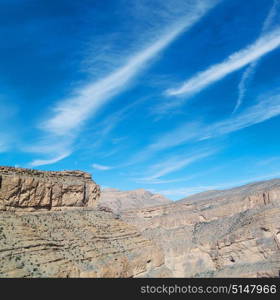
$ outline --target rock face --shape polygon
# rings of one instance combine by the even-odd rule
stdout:
[[[36,210],[40,209],[53,210],[57,210],[76,207],[93,207],[97,204],[97,200],[100,195],[100,187],[91,179],[91,175],[87,173],[78,171],[47,172],[34,170],[6,167],[0,167],[0,210]]]
[[[100,193],[99,186],[92,181],[90,174],[78,171],[50,172],[0,167],[0,201],[2,210],[0,212],[0,277],[164,277],[172,275],[164,264],[164,256],[162,250],[151,241],[143,237],[135,227],[124,222],[112,213],[100,210],[96,207]]]
[[[126,210],[127,208],[154,202],[150,200],[159,197],[141,190],[119,197],[126,200],[114,201],[114,195],[122,195],[122,192],[111,191],[111,198],[104,197],[103,203],[98,204],[100,193],[99,187],[92,180],[89,174],[78,171],[48,172],[4,167],[0,167],[0,277],[225,277],[279,277],[280,267],[280,179],[256,183],[233,189],[222,191],[212,191],[198,194],[172,203],[139,209]],[[111,205],[114,211],[120,212],[122,219],[103,205],[107,203],[120,203],[115,207]],[[142,194],[141,202],[137,197]]]
[[[172,271],[172,276],[179,277],[279,277],[280,267],[280,180],[271,180],[271,181],[256,183],[225,191],[213,191],[199,194],[168,205],[125,212],[122,217],[126,221],[137,226],[144,236],[154,241],[164,250],[166,266]]]
[[[162,251],[150,241],[144,238],[134,227],[114,218],[112,214],[95,210],[76,209],[68,211],[32,212],[24,212],[19,215],[13,212],[0,212],[0,277],[127,277],[154,276],[158,277],[171,275],[169,271],[164,265],[164,257]]]
[[[141,208],[154,206],[168,204],[172,201],[159,194],[153,194],[143,189],[138,189],[130,191],[122,191],[115,189],[110,188],[101,190],[101,197],[99,202],[101,206],[110,208],[112,211],[118,214],[124,211],[128,210]]]

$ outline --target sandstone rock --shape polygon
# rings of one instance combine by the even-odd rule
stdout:
[[[279,277],[280,263],[280,179],[256,183],[224,191],[213,191],[202,193],[171,203],[138,209],[126,209],[154,203],[151,199],[158,198],[143,190],[129,192],[111,191],[111,198],[104,197],[100,205],[96,206],[100,191],[98,186],[91,179],[90,175],[81,171],[46,172],[31,170],[0,167],[0,277],[226,277]],[[115,201],[114,195],[121,195],[119,201]],[[112,212],[121,214],[121,219]]]
[[[130,211],[122,213],[122,218],[127,222],[134,224],[145,237],[156,242],[165,252],[165,264],[173,273],[173,277],[278,277],[280,269],[280,245],[279,241],[280,233],[280,180],[265,181],[223,191],[213,191],[199,194],[168,205]]]
[[[75,209],[70,211],[48,212],[24,212],[19,214],[12,212],[0,212],[0,277],[139,277],[152,275],[157,277],[170,275],[170,271],[164,266],[164,259],[163,252],[152,242],[144,238],[134,227],[114,218],[113,214],[98,211],[93,209],[89,210]]]
[[[48,172],[4,167],[0,167],[0,203],[1,207],[0,216],[0,277],[156,277],[170,276],[170,272],[164,264],[164,255],[161,249],[152,242],[142,236],[134,226],[126,224],[107,210],[103,211],[96,209],[96,204],[100,194],[99,186],[92,181],[90,174],[78,171]]]
[[[128,191],[122,191],[115,189],[110,188],[101,190],[101,196],[99,202],[101,206],[110,208],[113,211],[118,214],[126,210],[141,208],[167,204],[171,203],[171,201],[163,196],[158,194],[153,194],[143,189],[139,189]]]
[[[91,178],[90,174],[79,171],[48,172],[34,170],[6,167],[0,167],[0,210],[34,210],[41,209],[52,210],[57,210],[69,207],[95,207],[100,196],[100,188]]]

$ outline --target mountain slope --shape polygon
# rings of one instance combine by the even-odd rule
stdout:
[[[99,204],[101,206],[110,208],[112,211],[118,214],[124,211],[128,210],[141,208],[154,206],[168,204],[172,201],[159,194],[153,194],[143,189],[139,189],[128,191],[122,191],[115,189],[102,189]]]
[[[280,267],[280,179],[256,183],[224,191],[214,191],[199,194],[168,205],[125,212],[122,217],[125,221],[134,225],[140,230],[145,237],[153,241],[164,250],[166,266],[173,272],[173,276],[180,277],[279,277]]]
[[[80,171],[48,172],[16,168],[0,167],[0,277],[110,277],[169,276],[170,272],[164,265],[164,258],[162,250],[152,242],[142,236],[137,229],[121,220],[109,212],[100,211],[96,206],[99,200],[100,190],[98,185],[93,182],[89,174]]]

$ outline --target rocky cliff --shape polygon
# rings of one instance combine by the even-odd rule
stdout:
[[[128,210],[141,208],[154,206],[168,204],[172,201],[159,194],[153,194],[143,189],[139,189],[128,191],[121,191],[116,189],[108,188],[102,190],[100,200],[99,202],[100,206],[107,207],[111,209],[114,212],[118,214],[124,211]]]
[[[57,210],[76,207],[92,207],[96,206],[97,200],[100,196],[100,188],[92,179],[90,174],[84,172],[78,171],[47,172],[27,169],[7,167],[0,167],[0,210],[36,210],[40,209],[53,210]]]
[[[151,241],[143,237],[134,226],[127,224],[111,213],[97,209],[96,205],[99,199],[99,188],[91,179],[89,174],[77,171],[57,172],[44,172],[32,170],[1,167],[0,172],[1,179],[0,192],[0,199],[2,207],[0,214],[0,277],[150,277],[164,277],[172,275],[164,264],[164,255],[160,248]]]
[[[280,179],[256,183],[224,191],[211,191],[195,195],[173,203],[139,209],[125,210],[123,204],[113,209],[121,213],[121,218],[103,206],[99,204],[100,190],[89,174],[78,171],[48,172],[4,167],[0,167],[0,277],[179,277],[279,277],[280,263]],[[114,200],[114,196],[103,199],[103,204]],[[146,192],[141,190],[143,195],[145,204]],[[132,202],[137,201],[131,193]],[[147,198],[154,196],[150,193]]]
[[[256,183],[237,188],[224,191],[213,191],[199,194],[168,205],[125,212],[122,217],[127,222],[135,225],[145,237],[156,242],[164,251],[166,266],[173,272],[172,276],[179,277],[278,277],[280,269],[280,180],[271,180],[271,181]]]
[[[12,212],[0,212],[0,277],[113,277],[168,276],[170,273],[164,265],[164,256],[160,249],[151,242],[143,237],[134,227],[114,218],[110,213],[94,210],[75,209],[70,211],[48,212],[26,212],[19,215]]]

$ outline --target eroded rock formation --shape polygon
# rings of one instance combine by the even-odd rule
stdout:
[[[90,174],[78,171],[47,172],[34,170],[8,167],[0,167],[0,210],[36,210],[40,209],[53,210],[57,210],[76,207],[93,207],[97,205],[97,200],[100,196],[100,188],[92,179]]]
[[[113,213],[97,210],[96,205],[99,198],[99,188],[91,179],[89,174],[77,171],[65,172],[44,172],[32,170],[1,167],[0,172],[1,180],[0,199],[2,207],[0,214],[0,277],[150,277],[164,277],[172,275],[164,264],[164,255],[160,248],[153,242],[143,237],[135,227],[126,223],[119,219]]]
[[[32,212],[17,214],[10,212],[0,212],[0,277],[130,277],[149,276],[153,274],[157,277],[166,276],[170,274],[164,264],[164,257],[162,251],[151,242],[143,237],[134,227],[114,218],[112,214],[95,210],[75,209],[76,210],[53,212]]]
[[[125,212],[122,217],[127,222],[136,225],[145,237],[156,242],[165,252],[165,264],[173,272],[173,276],[178,277],[278,277],[280,269],[280,180],[271,180],[271,181],[256,183],[225,191],[213,191],[196,195],[168,205]]]
[[[212,191],[198,194],[174,203],[126,211],[123,205],[111,206],[115,211],[121,213],[121,218],[105,207],[98,205],[100,193],[99,186],[94,183],[89,174],[78,171],[50,172],[0,167],[0,277],[179,277],[279,277],[280,263],[280,180],[271,180],[224,191]],[[143,190],[143,205],[152,194],[147,195]],[[107,203],[120,202],[112,196],[108,198]],[[137,197],[132,193],[133,208]]]

